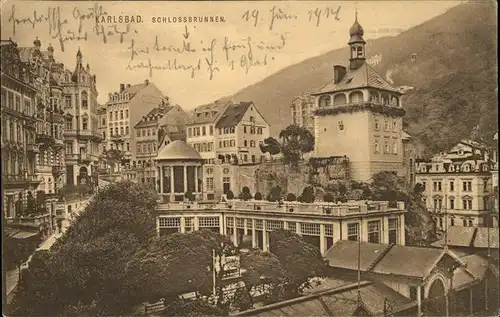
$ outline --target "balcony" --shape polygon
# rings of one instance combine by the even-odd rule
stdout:
[[[39,147],[38,145],[33,143],[30,143],[26,145],[26,151],[29,153],[39,153]]]
[[[227,211],[247,213],[248,212],[268,213],[273,215],[280,214],[290,214],[305,215],[325,217],[343,217],[364,215],[386,213],[398,213],[405,212],[405,206],[404,202],[398,202],[396,207],[390,208],[388,201],[358,201],[338,204],[322,202],[312,203],[286,202],[281,203],[277,202],[260,201],[250,200],[252,201],[231,200],[226,203],[201,204],[195,203],[163,203],[159,205],[158,212],[163,213],[187,211],[202,211],[211,210],[221,212]]]
[[[54,147],[57,148],[62,148],[64,145],[64,140],[62,139],[55,139],[54,142]]]
[[[39,214],[30,214],[28,210],[25,212],[29,214],[28,215],[10,219],[7,219],[7,223],[11,225],[15,225],[19,226],[28,227],[38,228],[42,225],[51,222],[51,218],[50,213],[46,212]]]
[[[55,141],[53,137],[50,135],[43,133],[37,133],[36,138],[36,143],[45,148],[53,145]]]
[[[89,164],[92,160],[91,156],[90,154],[82,153],[80,155],[79,153],[78,159],[79,163],[84,164]]]
[[[6,189],[22,189],[26,188],[30,186],[38,186],[41,181],[37,178],[37,175],[33,174],[27,174],[27,172],[20,174],[3,174],[3,185],[4,185]]]
[[[57,177],[65,173],[65,166],[52,166],[52,174],[56,177]]]

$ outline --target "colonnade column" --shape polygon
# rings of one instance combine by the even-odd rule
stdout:
[[[186,193],[188,188],[187,183],[187,167],[185,166],[183,166],[183,169],[184,173],[183,171],[184,185],[184,193]]]
[[[160,194],[163,194],[164,190],[164,176],[163,165],[156,170],[159,170],[158,176],[160,181],[159,182],[159,190]]]
[[[194,216],[194,231],[198,231],[199,229],[199,220],[198,216]]]
[[[195,166],[194,170],[195,180],[195,193],[198,193],[199,192],[198,185],[198,166]]]
[[[324,224],[320,224],[320,250],[321,254],[324,254],[326,252],[325,235],[325,226]]]
[[[268,236],[266,226],[266,221],[264,220],[262,221],[263,227],[263,231],[262,229],[263,235],[262,234],[263,239],[263,251],[268,251]]]
[[[252,223],[252,247],[255,248],[258,246],[257,239],[256,231],[255,227],[255,223],[254,219],[249,219]]]
[[[171,166],[170,169],[171,176],[170,179],[170,192],[168,193],[171,197],[170,196],[172,202],[175,199],[172,196],[172,193],[175,193],[174,186],[174,166]]]
[[[237,232],[237,225],[236,223],[238,218],[235,217],[233,223],[233,242],[234,246],[237,246],[238,245],[237,240],[238,237]]]
[[[185,217],[181,217],[180,220],[180,231],[181,233],[185,233]]]
[[[219,232],[222,236],[223,235],[225,234],[224,230],[225,222],[222,220],[224,220],[224,216],[220,215],[222,216],[219,216],[219,230],[220,228]]]
[[[420,317],[422,314],[422,310],[421,293],[421,285],[418,285],[417,288],[417,317]]]

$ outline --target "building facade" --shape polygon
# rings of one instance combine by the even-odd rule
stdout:
[[[157,229],[160,236],[178,232],[189,232],[195,230],[210,230],[230,236],[235,245],[239,245],[244,239],[252,240],[252,246],[267,251],[269,250],[269,233],[274,230],[281,229],[290,230],[297,233],[316,246],[324,253],[339,240],[349,240],[379,243],[404,245],[405,241],[404,232],[404,203],[398,203],[397,208],[389,208],[387,202],[358,202],[349,204],[284,202],[284,203],[261,201],[242,201],[236,200],[225,203],[201,204],[194,203],[176,204],[160,204],[158,209],[157,224]]]
[[[164,98],[163,93],[154,84],[146,80],[142,83],[133,85],[129,84],[120,84],[119,92],[109,93],[108,100],[104,106],[106,110],[106,119],[107,130],[105,134],[106,138],[104,142],[103,150],[110,149],[117,149],[122,152],[125,160],[132,166],[137,163],[137,139],[133,131],[134,126],[139,123],[143,116],[159,105]]]
[[[18,45],[10,40],[1,40],[1,91],[2,133],[1,137],[2,157],[2,211],[8,225],[19,225],[25,227],[33,227],[46,234],[50,228],[50,216],[45,207],[45,195],[36,191],[41,182],[37,174],[37,155],[40,151],[37,138],[39,130],[38,119],[39,114],[37,101],[40,102],[40,108],[47,105],[37,98],[38,89],[34,86],[35,77],[29,64],[22,61]]]
[[[74,71],[66,71],[62,85],[65,97],[64,105],[65,117],[65,126],[64,137],[66,160],[66,180],[67,184],[76,185],[87,185],[92,190],[98,187],[99,144],[103,140],[98,128],[98,107],[97,98],[98,94],[96,86],[96,76],[91,73],[89,64],[83,66],[83,59],[81,51],[79,49],[76,55],[76,63]]]
[[[314,116],[313,112],[315,108],[315,103],[314,98],[307,94],[302,95],[297,97],[292,101],[291,109],[292,117],[292,123],[304,128],[308,129],[314,136]]]
[[[348,156],[350,163],[351,176],[354,180],[363,181],[369,181],[374,173],[381,171],[394,171],[402,175],[403,169],[402,118],[405,112],[402,106],[402,95],[400,91],[389,83],[370,66],[366,63],[364,33],[363,29],[356,19],[350,30],[350,56],[348,68],[337,64],[333,68],[333,80],[318,91],[311,94],[315,97],[316,103],[314,113],[315,129],[315,149],[314,153],[315,157]]]
[[[416,162],[416,183],[420,183],[424,189],[423,198],[428,209],[432,214],[438,229],[444,231],[451,226],[484,226],[487,215],[491,213],[493,192],[493,185],[491,171],[495,164],[490,160],[489,153],[486,148],[475,146],[469,141],[463,141],[446,154],[438,155],[429,160],[420,160]]]

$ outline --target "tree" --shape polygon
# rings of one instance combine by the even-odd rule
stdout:
[[[393,205],[398,201],[403,201],[407,202],[409,198],[408,190],[406,181],[401,177],[397,176],[396,172],[387,171],[383,171],[373,175],[372,180],[371,186],[372,198],[379,201],[389,201]]]
[[[421,184],[416,184],[409,198],[407,205],[407,211],[405,214],[405,225],[406,241],[407,245],[424,246],[428,246],[436,240],[436,230],[434,222],[422,199],[423,187]]]
[[[302,193],[301,195],[303,202],[308,203],[313,203],[315,199],[313,187],[309,186],[308,186],[304,188]]]
[[[96,194],[84,211],[80,214],[62,237],[56,241],[50,251],[43,252],[32,259],[16,298],[22,308],[20,314],[42,315],[91,314],[109,315],[124,314],[135,303],[125,283],[126,262],[140,249],[149,244],[155,234],[155,215],[157,194],[145,185],[128,182],[120,182],[111,184]],[[78,309],[85,310],[77,313]]]
[[[187,191],[185,194],[185,197],[188,201],[193,202],[195,200],[195,196],[194,195],[191,191]]]
[[[334,196],[330,193],[327,192],[324,196],[323,199],[324,202],[334,202]]]
[[[261,193],[260,192],[256,192],[254,196],[254,199],[259,201],[263,199],[261,198],[263,198]]]
[[[113,172],[114,170],[114,165],[117,164],[121,164],[124,158],[123,152],[117,149],[107,149],[109,150],[104,150],[100,158],[100,160],[104,162],[107,165],[109,165],[113,167]]]
[[[306,289],[311,287],[310,279],[316,277],[324,277],[327,273],[327,264],[323,258],[319,249],[315,246],[307,242],[300,236],[288,230],[281,229],[270,232],[270,250],[279,260],[286,273],[286,282],[284,286],[285,298],[292,298],[301,294]]]
[[[290,193],[288,193],[286,197],[286,201],[296,201],[297,199],[298,198],[294,195],[296,194]]]
[[[275,202],[281,199],[281,187],[277,186],[273,186],[275,187],[271,188],[271,191],[268,198],[269,198],[268,201],[273,202]]]
[[[232,200],[230,199],[234,199],[234,193],[230,190],[228,191],[227,191],[226,195],[227,199]]]
[[[272,137],[267,137],[269,138],[264,139],[263,143],[259,143],[259,147],[262,153],[268,153],[272,156],[279,154],[281,151],[281,145],[278,140]]]
[[[242,190],[242,193],[240,193],[239,198],[246,201],[252,199],[252,194],[251,196],[250,190],[249,188],[245,186]]]
[[[283,154],[284,162],[293,166],[297,166],[299,160],[303,158],[303,154],[311,152],[314,148],[314,137],[309,130],[294,124],[289,126],[280,132],[279,136],[281,140],[281,151]]]

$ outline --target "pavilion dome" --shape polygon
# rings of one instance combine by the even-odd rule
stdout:
[[[155,160],[159,161],[164,160],[202,160],[201,156],[196,150],[191,147],[184,141],[180,140],[177,140],[172,142],[167,145],[160,151]]]

